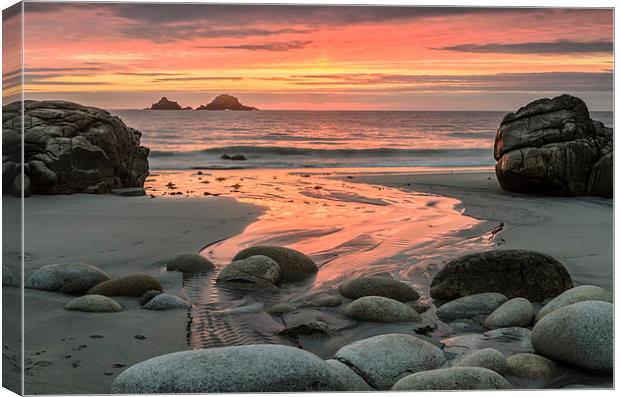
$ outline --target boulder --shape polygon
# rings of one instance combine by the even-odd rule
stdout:
[[[155,103],[151,106],[150,110],[183,110],[183,109],[178,103],[178,102],[168,100],[166,97],[162,97],[157,103]]]
[[[504,294],[489,292],[466,296],[449,302],[439,307],[436,313],[439,318],[443,320],[449,320],[471,318],[477,316],[477,315],[488,314],[492,312],[503,304],[508,300]]]
[[[177,296],[164,293],[162,293],[155,296],[142,306],[143,309],[150,310],[160,311],[180,309],[187,309],[191,308],[191,304],[185,300]]]
[[[157,290],[150,290],[146,292],[139,298],[139,303],[142,307],[143,306],[156,296],[160,294],[162,294],[162,292]]]
[[[572,287],[572,281],[568,272],[559,261],[548,255],[536,252],[524,250],[492,250],[484,252],[470,254],[452,260],[439,271],[431,282],[430,294],[434,299],[448,300],[483,292],[499,292],[510,298],[522,297],[534,302],[540,302],[547,298],[556,296]]]
[[[239,102],[238,98],[228,94],[221,94],[216,97],[213,101],[206,105],[199,106],[196,110],[242,110],[246,111],[251,110],[258,110],[257,108],[243,105]]]
[[[503,354],[497,350],[492,348],[484,348],[486,349],[479,350],[464,356],[453,363],[451,367],[479,367],[488,369],[502,375],[506,369],[506,360]]]
[[[2,267],[2,284],[3,286],[7,286],[18,287],[20,284],[16,277],[15,277],[13,273],[7,266],[3,264]]]
[[[380,296],[404,302],[417,300],[420,296],[412,287],[402,282],[385,277],[370,276],[372,277],[361,277],[347,281],[340,285],[338,291],[342,296],[352,299],[356,299],[367,296]]]
[[[539,320],[532,330],[531,342],[536,352],[545,357],[587,370],[597,372],[613,372],[613,304],[601,301],[582,301],[556,309]]]
[[[497,161],[495,169],[498,181],[503,189],[513,192],[576,196],[589,195],[609,197],[613,196],[613,129],[591,119],[586,104],[580,99],[566,94],[550,99],[539,99],[504,117],[497,132],[494,147],[494,156]]]
[[[473,367],[454,367],[421,372],[410,375],[400,380],[393,386],[392,390],[400,391],[409,390],[482,390],[509,389],[513,386],[507,380],[497,373],[485,368]]]
[[[274,316],[278,316],[296,310],[297,306],[289,303],[280,303],[269,307],[266,311],[267,313]]]
[[[523,353],[510,356],[506,360],[506,374],[520,378],[538,380],[546,382],[551,381],[558,373],[558,368],[552,361],[542,356],[530,353]]]
[[[365,296],[354,301],[345,308],[345,314],[349,317],[359,321],[378,322],[382,323],[405,322],[422,322],[422,317],[412,308],[405,304],[395,300],[378,296]]]
[[[187,393],[213,393],[282,392],[321,391],[345,391],[346,387],[336,370],[320,358],[304,350],[280,345],[245,345],[185,351],[168,354],[150,359],[132,366],[120,374],[113,382],[110,392],[124,394]]]
[[[168,261],[167,266],[167,271],[179,271],[183,273],[191,273],[211,271],[215,268],[214,264],[209,260],[202,256],[197,254],[181,254],[174,257]]]
[[[408,374],[437,368],[444,364],[445,358],[441,349],[417,337],[405,334],[385,334],[357,341],[343,347],[336,352],[335,358],[350,367],[364,379],[373,388],[381,390],[388,390],[401,378]]]
[[[332,359],[326,361],[340,376],[341,379],[346,388],[347,391],[372,391],[375,390],[371,387],[354,371],[351,368],[337,360]]]
[[[148,291],[152,290],[163,291],[163,289],[158,281],[150,275],[142,274],[136,274],[110,280],[97,285],[89,290],[87,294],[97,294],[107,296],[125,296],[140,297]]]
[[[26,282],[25,287],[35,289],[50,291],[59,291],[63,293],[75,295],[83,294],[93,287],[110,279],[108,275],[97,267],[86,264],[77,263],[73,264],[67,264],[47,265],[40,268],[31,275]]]
[[[274,260],[267,256],[261,255],[254,255],[243,259],[237,260],[232,262],[221,270],[217,278],[217,283],[233,287],[250,288],[275,288],[275,284],[280,280],[280,266]]]
[[[68,194],[102,191],[101,183],[111,188],[134,187],[142,187],[148,173],[148,149],[140,145],[141,133],[125,125],[122,120],[101,109],[58,100],[46,101],[26,100],[23,107],[24,113],[23,123],[24,129],[24,172],[30,181],[32,194]],[[3,177],[7,163],[6,175],[13,173],[15,177],[21,163],[21,102],[14,102],[3,107]],[[8,189],[4,193],[10,193],[12,189]]]
[[[271,258],[280,266],[281,274],[281,281],[289,282],[290,281],[297,281],[308,277],[319,271],[318,267],[311,258],[300,252],[286,247],[270,246],[253,246],[245,249],[239,252],[232,260],[236,261],[256,255],[263,255]]]
[[[123,310],[121,305],[112,299],[108,297],[100,295],[86,295],[74,299],[65,305],[64,309],[72,311],[95,312],[119,312]]]
[[[484,325],[488,328],[503,328],[516,326],[517,327],[525,327],[531,324],[534,317],[534,310],[532,305],[526,298],[515,298],[506,302],[496,309],[488,316],[484,322]]]
[[[603,301],[613,303],[613,294],[609,291],[601,287],[590,285],[580,285],[582,286],[575,287],[568,290],[559,295],[542,307],[535,317],[535,322],[537,322],[546,315],[561,307],[563,307],[578,302],[591,300],[592,301]]]

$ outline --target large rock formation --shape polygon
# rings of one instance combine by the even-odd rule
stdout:
[[[32,194],[106,193],[112,188],[133,187],[142,187],[148,174],[148,159],[149,149],[140,145],[141,133],[125,125],[121,119],[103,110],[64,101],[24,101],[24,171],[31,183]],[[3,193],[10,193],[12,181],[19,175],[21,166],[21,106],[19,101],[3,106],[3,178],[5,182]]]
[[[184,110],[177,102],[168,100],[166,97],[162,97],[159,101],[151,106],[150,110]]]
[[[258,110],[257,108],[248,106],[241,104],[237,98],[228,94],[223,94],[216,97],[213,101],[206,105],[202,105],[195,110]]]
[[[515,192],[576,196],[583,195],[591,195],[611,197],[613,193],[613,129],[606,127],[600,122],[590,119],[587,107],[583,101],[578,98],[567,95],[563,95],[552,99],[541,99],[533,102],[515,112],[505,116],[496,135],[494,150],[497,177],[503,189]]]

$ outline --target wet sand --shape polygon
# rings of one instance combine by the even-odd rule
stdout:
[[[546,253],[555,257],[565,264],[575,284],[594,284],[613,291],[613,200],[593,197],[553,197],[536,195],[514,194],[501,190],[493,171],[476,172],[405,174],[379,174],[359,176],[356,181],[395,187],[406,191],[425,192],[455,198],[463,203],[458,206],[468,215],[482,221],[487,221],[501,229],[494,237],[493,245],[503,249],[528,249]]]
[[[166,291],[185,297],[182,287],[182,273],[166,271],[158,262],[180,253],[195,252],[203,245],[238,234],[262,212],[262,208],[239,203],[229,198],[209,198],[176,200],[172,198],[126,197],[87,195],[66,196],[32,196],[25,201],[26,260],[25,277],[46,264],[82,262],[98,266],[113,278],[134,273],[148,273],[157,278]],[[119,313],[89,313],[66,311],[62,307],[74,297],[58,293],[25,289],[25,393],[30,394],[108,393],[112,380],[128,366],[152,357],[171,352],[189,349],[187,311],[180,310],[161,312],[141,310],[136,298],[114,298],[126,309]],[[4,262],[13,268],[18,268],[17,247],[5,247]],[[5,214],[17,211],[18,199],[3,197],[3,210]],[[3,287],[5,300],[19,302],[19,288]],[[6,311],[4,321],[10,320],[12,314]]]

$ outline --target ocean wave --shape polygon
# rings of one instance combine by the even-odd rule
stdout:
[[[486,156],[493,151],[489,148],[484,149],[474,148],[432,149],[405,149],[381,147],[377,148],[357,149],[345,149],[305,148],[274,146],[225,146],[189,151],[171,151],[153,150],[149,153],[151,157],[192,157],[202,155],[243,154],[247,156],[253,156],[257,157],[266,156],[294,156],[317,157],[429,157],[471,157]]]

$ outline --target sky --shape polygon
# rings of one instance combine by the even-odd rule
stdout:
[[[176,4],[26,3],[24,21],[25,97],[32,99],[63,99],[110,109],[148,107],[163,95],[188,107],[209,103],[217,94],[228,93],[239,97],[242,103],[263,109],[358,110],[513,110],[534,99],[568,93],[582,97],[592,110],[612,110],[613,103],[613,13],[612,9],[403,7],[224,5]],[[12,76],[5,70],[3,77],[8,84]]]

